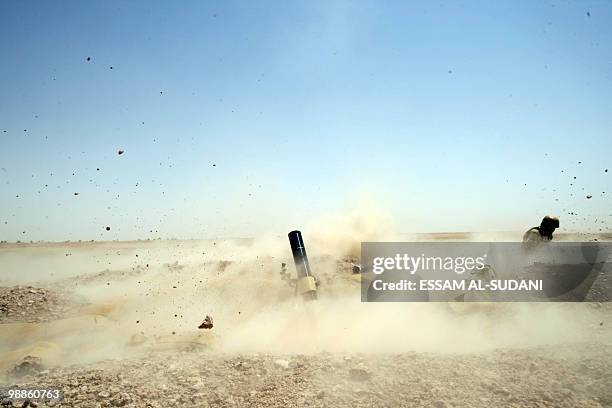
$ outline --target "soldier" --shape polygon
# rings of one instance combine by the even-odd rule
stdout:
[[[523,243],[535,243],[552,240],[554,231],[559,227],[559,220],[557,217],[549,216],[545,216],[542,220],[540,226],[531,228],[524,234],[523,239]]]

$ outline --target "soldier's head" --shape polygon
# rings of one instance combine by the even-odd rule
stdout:
[[[551,238],[554,232],[559,226],[559,218],[552,216],[545,216],[542,220],[539,229],[541,235]]]

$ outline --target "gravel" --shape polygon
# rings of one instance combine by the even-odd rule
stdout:
[[[68,294],[54,290],[29,286],[14,286],[12,287],[0,287],[0,323],[31,322],[42,322],[54,320],[65,316],[70,309],[74,306],[74,299]]]
[[[64,401],[54,406],[69,407],[169,407],[175,406],[220,407],[244,406],[255,407],[296,407],[305,405],[319,407],[389,407],[404,406],[427,407],[601,407],[612,406],[612,344],[573,344],[520,350],[504,349],[486,353],[454,355],[427,353],[414,353],[346,356],[327,353],[285,356],[261,355],[238,356],[209,354],[205,352],[177,353],[153,353],[141,359],[109,360],[86,366],[65,367],[28,375],[5,385],[61,387],[65,393]],[[287,368],[278,364],[279,359],[289,363]]]
[[[504,348],[472,353],[438,353],[424,352],[349,354],[323,352],[309,355],[256,353],[245,355],[227,354],[199,348],[188,351],[159,350],[140,353],[136,356],[56,367],[45,367],[35,358],[27,357],[6,372],[0,373],[0,387],[60,387],[66,395],[62,402],[33,402],[28,406],[84,407],[301,407],[440,407],[612,407],[612,339],[608,338],[607,323],[601,322],[601,330],[595,329],[590,341],[517,348]],[[17,286],[0,289],[0,324],[18,322],[44,322],[65,317],[79,304],[70,294],[57,289]],[[350,277],[353,258],[337,264]],[[609,313],[611,304],[590,303],[593,309]],[[606,292],[607,276],[602,275],[595,286]],[[329,285],[330,276],[321,275],[322,282]],[[141,270],[130,270],[128,276],[140,275]],[[96,281],[104,281],[109,276],[95,276]],[[115,281],[126,278],[121,275],[109,277]],[[8,401],[2,400],[0,405],[11,406]]]

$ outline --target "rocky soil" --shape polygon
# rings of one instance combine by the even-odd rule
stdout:
[[[61,291],[29,286],[15,286],[13,287],[0,287],[0,323],[27,322],[41,322],[55,320],[62,317],[74,306],[76,302],[74,298],[66,293]]]
[[[239,356],[215,356],[201,352],[173,354],[154,353],[143,359],[103,361],[87,367],[71,367],[35,372],[13,380],[7,385],[61,387],[66,394],[62,403],[36,403],[31,406],[94,407],[297,407],[301,406],[338,407],[603,407],[612,406],[612,345],[575,344],[518,350],[498,350],[484,354],[450,355],[415,353],[395,355],[342,355],[322,353],[309,356],[300,355],[286,356],[259,355]]]
[[[238,355],[222,354],[198,347],[192,351],[151,351],[138,357],[104,360],[93,363],[51,368],[42,366],[35,358],[25,359],[5,373],[0,373],[0,387],[38,388],[55,387],[64,390],[65,398],[62,402],[10,400],[0,397],[0,406],[45,407],[284,407],[518,407],[612,407],[612,344],[606,322],[595,328],[589,343],[582,342],[457,354],[438,353],[342,354],[321,353],[310,355],[260,354]],[[15,322],[43,322],[67,316],[81,303],[72,296],[60,289],[17,286],[0,289],[0,325]],[[339,262],[337,267],[350,277],[353,260]],[[610,310],[610,303],[591,303],[587,308],[601,309],[607,314]],[[102,282],[124,278],[107,274],[88,278]],[[602,276],[596,284],[606,294],[607,277]],[[321,280],[324,285],[331,277],[322,274]],[[141,270],[133,270],[129,273],[140,274]],[[338,342],[351,340],[338,338]]]
[[[0,387],[34,388],[57,387],[66,393],[63,401],[31,401],[0,399],[1,406],[38,407],[248,407],[463,407],[612,407],[612,345],[602,329],[601,336],[595,335],[590,343],[565,344],[519,349],[504,349],[472,354],[406,353],[398,354],[340,354],[322,353],[311,355],[226,355],[200,349],[188,352],[150,352],[143,357],[100,361],[92,364],[49,368],[39,365],[35,359],[26,359],[0,378]],[[9,314],[3,321],[45,321],[69,309],[69,297],[46,289],[27,287],[1,288],[3,302],[21,303],[23,307]]]

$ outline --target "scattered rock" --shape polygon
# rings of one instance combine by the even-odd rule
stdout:
[[[65,293],[50,289],[36,288],[29,286],[15,286],[13,287],[0,287],[0,323],[30,322],[31,323],[55,320],[64,317],[76,302],[74,298]]]
[[[239,361],[233,365],[235,369],[243,371],[248,369],[249,368],[247,363],[243,361]]]
[[[282,359],[278,359],[274,361],[275,366],[279,367],[283,369],[288,369],[289,367],[289,361],[287,360]]]
[[[12,375],[18,378],[28,375],[35,375],[43,370],[42,359],[38,357],[26,356],[21,362],[15,365],[12,371]]]
[[[371,378],[371,374],[369,370],[368,370],[364,367],[359,367],[355,368],[351,368],[349,371],[349,378],[354,381],[366,381],[370,379]]]
[[[117,407],[121,407],[125,406],[131,402],[131,399],[128,393],[120,393],[116,395],[111,399],[111,405]]]
[[[111,395],[108,391],[104,390],[102,390],[97,394],[97,398],[98,397],[102,399],[106,399],[110,397]]]

